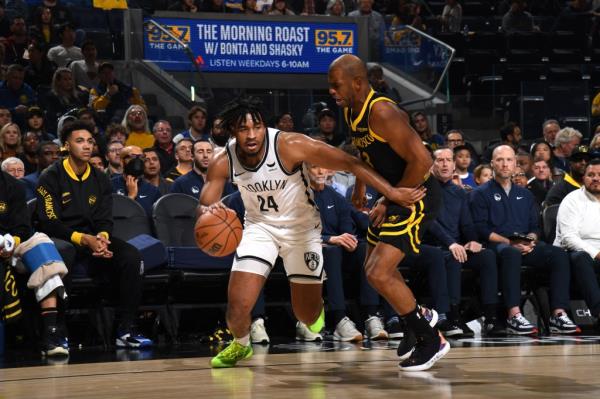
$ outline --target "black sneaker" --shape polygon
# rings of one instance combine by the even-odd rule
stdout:
[[[450,351],[450,345],[446,339],[439,332],[437,336],[423,338],[425,337],[420,337],[417,341],[415,348],[410,357],[399,364],[400,369],[404,371],[424,371],[430,369],[433,365]]]
[[[397,316],[395,316],[391,318],[386,322],[385,330],[389,333],[388,334],[389,339],[400,339],[404,337],[403,322]]]
[[[57,327],[50,327],[46,329],[43,337],[42,346],[42,351],[41,349],[42,356],[69,356],[69,349],[68,338],[65,337]]]
[[[522,335],[530,335],[538,333],[538,329],[533,325],[520,313],[508,319],[507,320],[507,331],[509,334]]]
[[[558,314],[550,317],[549,321],[550,331],[552,333],[565,334],[569,334],[581,332],[578,326],[568,317],[566,313],[562,312]]]
[[[409,330],[407,324],[402,320],[403,338],[400,343],[397,349],[397,354],[401,361],[405,360],[409,358],[413,352],[417,343],[417,339],[413,332]],[[434,328],[438,322],[439,317],[436,311],[432,309],[421,307],[421,311],[423,315],[428,322],[431,327]]]
[[[459,336],[463,334],[463,329],[457,324],[459,323],[446,319],[438,322],[437,327],[444,336],[447,337]]]
[[[475,334],[474,333],[465,322],[459,321],[458,320],[458,325],[462,330],[463,332],[461,336],[463,338],[470,338],[474,337]]]
[[[506,336],[506,328],[502,326],[500,322],[496,317],[491,317],[493,318],[486,319],[483,325],[482,334],[487,337],[493,337]]]

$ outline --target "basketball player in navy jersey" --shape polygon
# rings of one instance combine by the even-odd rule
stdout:
[[[422,199],[424,188],[394,188],[368,165],[338,149],[298,133],[288,133],[266,127],[264,117],[256,100],[238,99],[229,104],[221,115],[223,127],[232,137],[221,152],[215,155],[208,168],[207,178],[200,197],[201,205],[223,206],[219,202],[226,182],[230,179],[238,186],[246,211],[243,237],[237,249],[230,277],[228,291],[227,324],[234,337],[233,342],[210,361],[212,367],[232,367],[239,361],[249,358],[252,354],[249,335],[252,309],[278,255],[282,257],[287,276],[290,281],[291,301],[295,316],[317,334],[324,325],[322,294],[323,266],[320,219],[307,178],[304,161],[327,168],[350,171],[395,202],[409,204]],[[200,211],[205,212],[210,208],[202,207]]]
[[[432,158],[416,132],[410,126],[407,113],[398,107],[394,101],[374,91],[369,84],[366,65],[357,57],[349,54],[338,57],[330,66],[328,75],[329,93],[344,110],[344,116],[349,127],[353,143],[358,149],[363,160],[372,167],[392,186],[410,188],[426,188],[426,195],[408,206],[399,206],[390,202],[383,193],[372,213],[367,239],[370,245],[365,266],[365,270],[370,283],[392,306],[403,318],[409,331],[397,350],[401,359],[400,368],[406,371],[419,371],[428,369],[449,351],[450,346],[423,315],[412,293],[397,268],[407,254],[418,254],[420,241],[426,222],[434,219],[441,200],[440,187],[430,173]],[[353,195],[353,203],[360,206],[365,193],[365,185],[358,176]]]

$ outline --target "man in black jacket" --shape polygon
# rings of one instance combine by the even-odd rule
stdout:
[[[90,275],[118,286],[119,294],[120,321],[117,331],[116,346],[121,347],[139,348],[153,345],[150,340],[134,333],[133,324],[141,298],[141,282],[143,271],[140,254],[133,246],[111,235],[113,228],[111,186],[107,176],[89,165],[94,141],[89,126],[81,122],[74,122],[64,128],[60,139],[69,155],[61,162],[57,162],[44,171],[40,178],[36,194],[37,198],[37,212],[40,230],[51,236],[71,242],[76,247],[76,257],[64,260],[70,270],[76,262],[86,261]],[[110,281],[116,277],[118,281]]]

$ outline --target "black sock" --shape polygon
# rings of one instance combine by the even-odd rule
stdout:
[[[378,306],[374,305],[367,305],[362,307],[363,316],[363,320],[366,320],[374,316],[378,316],[377,312],[378,310]]]
[[[416,337],[431,337],[436,335],[436,333],[427,320],[421,313],[421,309],[420,306],[416,305],[415,309],[409,313],[405,315],[401,315],[401,317],[406,323],[409,329],[413,331]]]
[[[337,326],[337,325],[346,315],[345,310],[332,310],[331,313],[332,318],[333,322],[333,326]]]
[[[56,328],[57,324],[57,317],[58,313],[56,308],[43,308],[45,309],[41,309],[41,316],[44,328],[47,329]]]

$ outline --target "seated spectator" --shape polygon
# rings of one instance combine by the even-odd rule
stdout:
[[[564,172],[570,172],[568,159],[574,149],[580,145],[583,135],[577,130],[570,127],[565,127],[558,132],[555,139],[553,154],[554,156],[554,166],[560,169]]]
[[[420,14],[421,12],[421,5],[410,2],[402,1],[397,1],[390,12],[394,15],[390,25],[390,30],[394,31],[405,25],[409,25],[420,30],[426,30],[423,20]]]
[[[273,2],[273,0],[256,0],[256,8],[259,13],[263,14],[267,14],[271,7]]]
[[[494,252],[489,249],[483,249],[477,238],[477,232],[473,223],[469,207],[467,193],[451,181],[452,175],[455,168],[454,153],[448,148],[435,150],[434,155],[433,174],[440,183],[442,188],[442,208],[436,219],[429,228],[430,244],[441,246],[444,252],[449,298],[450,303],[449,314],[440,313],[440,322],[437,326],[445,336],[473,336],[473,333],[460,318],[461,286],[461,271],[462,267],[479,270],[481,284],[481,299],[484,311],[485,320],[484,333],[490,335],[499,333],[500,326],[496,318],[497,294],[498,290],[497,271],[496,261]]]
[[[48,123],[48,129],[53,132],[57,131],[57,122],[60,117],[72,109],[78,109],[86,106],[88,102],[89,93],[80,90],[75,86],[71,70],[67,68],[61,67],[55,71],[52,82],[52,90],[46,96],[43,101],[43,107],[46,112],[46,119]]]
[[[36,94],[30,86],[24,82],[25,68],[21,65],[13,64],[8,67],[5,80],[0,83],[0,103],[11,111],[12,115],[14,121],[20,124],[24,124],[24,120],[28,107],[35,104],[37,100]]]
[[[38,147],[37,158],[37,170],[31,174],[27,174],[22,180],[25,184],[25,197],[27,201],[35,198],[35,191],[38,184],[39,178],[42,172],[60,158],[60,147],[55,143],[51,141],[42,141]]]
[[[22,160],[18,158],[14,157],[7,157],[2,161],[1,166],[1,170],[6,173],[12,176],[18,180],[22,179],[25,175],[25,167]]]
[[[295,14],[292,10],[288,8],[287,4],[287,0],[273,0],[270,10],[268,12],[269,15],[295,15]]]
[[[229,139],[229,135],[225,129],[221,125],[221,118],[215,118],[212,124],[209,141],[213,143],[215,151],[216,152],[224,147],[227,143]]]
[[[529,32],[540,31],[534,24],[533,16],[529,12],[525,11],[527,5],[525,0],[511,0],[511,6],[508,12],[502,17],[502,30],[508,34],[522,32]]]
[[[294,130],[294,123],[292,114],[289,112],[284,112],[276,117],[274,121],[274,127],[279,130],[289,132],[293,132]]]
[[[151,147],[154,143],[154,137],[150,131],[149,122],[145,108],[140,105],[131,105],[126,111],[121,124],[123,126],[127,129],[127,139],[125,145],[130,146],[130,145],[137,146],[141,148],[146,148]]]
[[[596,272],[600,267],[600,210],[600,159],[593,159],[586,167],[583,179],[583,186],[567,195],[563,200],[559,208],[557,219],[556,237],[554,244],[569,251],[573,276],[578,285],[593,316],[600,318],[600,289]]]
[[[553,119],[549,119],[544,122],[542,128],[543,126],[543,137],[545,142],[553,145],[557,134],[560,130],[560,125],[558,121]],[[534,154],[531,155],[535,158]]]
[[[532,163],[532,158],[528,150],[524,147],[520,147],[517,152],[517,156],[516,158],[517,162],[517,166],[521,168],[526,175],[528,180],[532,175],[531,165]]]
[[[501,273],[502,289],[505,306],[508,312],[507,329],[509,333],[520,335],[536,334],[537,330],[523,315],[520,308],[521,298],[521,286],[520,282],[521,266],[525,264],[533,267],[546,269],[550,279],[550,306],[552,313],[549,322],[551,332],[567,334],[578,332],[578,327],[567,317],[566,310],[569,306],[570,273],[568,256],[563,249],[540,242],[538,224],[539,212],[532,194],[526,189],[511,183],[511,177],[514,173],[516,165],[514,149],[507,145],[500,145],[493,152],[492,166],[494,170],[494,179],[474,190],[470,199],[472,215],[480,238],[487,247],[497,253]]]
[[[29,26],[29,36],[38,43],[43,44],[45,48],[48,48],[56,45],[61,42],[60,36],[58,31],[56,28],[56,24],[53,18],[51,9],[42,5],[37,7],[34,12],[33,19],[33,24]]]
[[[12,118],[10,110],[5,106],[0,103],[0,129],[4,127],[7,124],[12,122]]]
[[[124,145],[125,145],[128,137],[128,133],[127,128],[120,124],[112,124],[107,127],[106,132],[106,139],[108,143],[115,141],[119,142]]]
[[[394,88],[389,86],[384,77],[383,69],[379,64],[375,63],[368,63],[368,79],[371,86],[375,91],[384,94],[391,99],[397,103],[401,101],[401,97],[398,91]]]
[[[193,141],[189,139],[182,139],[176,144],[175,149],[175,153],[176,165],[164,176],[167,180],[172,182],[179,177],[184,175],[191,171],[193,167],[193,156],[192,151],[193,145]]]
[[[168,9],[170,11],[179,11],[183,12],[196,13],[200,12],[201,8],[201,1],[197,0],[178,0],[169,6]]]
[[[244,11],[243,6],[243,1],[241,0],[225,0],[225,11],[231,13],[240,13]]]
[[[147,148],[143,150],[144,154],[144,179],[149,183],[157,188],[161,196],[169,193],[172,183],[163,178],[161,174],[161,162],[158,154],[156,148]]]
[[[462,7],[457,0],[447,0],[446,4],[443,9],[441,17],[442,27],[442,32],[449,32],[456,33],[461,31],[462,25]]]
[[[122,175],[123,171],[123,166],[121,158],[121,152],[124,147],[123,143],[117,141],[113,141],[108,144],[107,149],[106,158],[108,165],[105,171],[105,173],[109,176],[110,180],[116,176]]]
[[[195,105],[188,111],[187,120],[189,128],[187,130],[180,133],[173,138],[173,142],[176,144],[183,138],[191,139],[192,141],[203,140],[208,140],[209,136],[206,132],[207,112],[205,108],[199,105]]]
[[[456,168],[455,173],[458,173],[460,179],[463,186],[465,186],[471,189],[476,187],[476,182],[475,182],[473,174],[468,171],[468,169],[471,164],[471,153],[468,147],[463,145],[464,146],[456,146],[453,151],[454,155],[454,163]]]
[[[551,145],[547,142],[543,141],[539,141],[533,144],[532,144],[530,152],[533,159],[542,159],[546,161],[550,168],[550,175],[553,180],[560,180],[565,172],[555,167],[554,156]]]
[[[114,67],[111,63],[105,62],[98,67],[98,74],[99,82],[97,87],[90,90],[90,103],[95,111],[101,115],[104,122],[107,123],[113,121],[113,119],[118,120],[124,115],[126,110],[132,105],[139,105],[145,107],[145,103],[138,89],[116,79],[114,73]]]
[[[573,150],[569,158],[569,173],[565,173],[563,180],[558,182],[549,190],[545,199],[545,206],[549,206],[561,203],[564,198],[571,192],[582,187],[585,172],[590,160],[590,155],[586,146],[579,146]]]
[[[82,45],[81,49],[83,57],[83,59],[71,62],[69,67],[73,74],[75,85],[84,87],[90,90],[97,87],[100,82],[98,74],[99,64],[97,60],[97,49],[95,43],[90,40],[86,40]]]
[[[548,192],[554,184],[552,176],[549,162],[542,158],[535,158],[532,169],[533,171],[533,177],[528,182],[527,187],[534,196],[537,205],[541,207],[542,203],[544,202]]]
[[[344,144],[345,140],[345,136],[342,132],[338,131],[337,127],[336,114],[332,110],[328,108],[324,108],[318,115],[317,119],[318,123],[318,131],[313,136],[313,138],[318,139],[317,137],[322,137],[326,143],[335,147],[340,147]]]
[[[68,154],[67,158],[50,166],[41,176],[37,190],[37,207],[36,212],[40,230],[52,237],[71,242],[75,250],[74,255],[63,260],[70,271],[77,262],[86,264],[87,273],[97,282],[109,281],[101,286],[118,292],[118,323],[115,343],[117,347],[132,348],[144,348],[152,345],[152,341],[136,333],[135,325],[136,315],[141,299],[141,290],[143,266],[139,251],[131,245],[112,235],[112,200],[110,182],[106,175],[88,165],[93,145],[93,136],[85,124],[76,121],[66,125],[61,134],[61,141],[64,145]],[[73,182],[77,182],[78,190],[73,190]]]
[[[444,145],[444,137],[438,134],[433,132],[431,128],[428,120],[426,116],[423,112],[418,111],[411,114],[411,125],[421,138],[423,142],[428,143],[433,151]]]
[[[103,173],[105,173],[106,169],[106,167],[103,159],[101,154],[99,153],[92,153],[91,157],[90,158],[90,165],[97,169],[98,170]]]
[[[4,158],[5,159],[9,157],[19,157],[23,153],[22,138],[21,132],[17,124],[13,123],[7,123],[0,131],[0,146],[2,150]]]
[[[60,26],[58,32],[62,43],[49,49],[46,57],[58,67],[67,67],[72,61],[83,60],[83,55],[80,48],[75,45],[75,27],[69,23],[67,23]]]
[[[161,196],[158,189],[143,179],[145,165],[144,154],[141,148],[134,146],[127,146],[121,150],[121,161],[123,165],[123,174],[111,178],[112,192],[120,195],[127,196],[140,204],[144,209],[149,217],[151,217],[153,205]]]
[[[98,151],[102,154],[106,154],[107,141],[104,132],[101,127],[97,123],[97,119],[98,117],[92,108],[85,107],[81,108],[77,111],[77,118],[81,121],[87,124],[92,129],[92,133],[94,137],[95,142],[98,147]]]
[[[325,15],[341,17],[346,15],[346,11],[344,2],[341,0],[329,0],[327,4],[326,9]]]
[[[14,15],[12,19],[10,27],[11,34],[4,43],[5,49],[4,63],[8,65],[15,64],[24,65],[25,63],[23,56],[28,44],[30,40],[27,30],[25,19],[22,15]]]
[[[53,17],[53,21],[58,24],[70,23],[73,21],[71,13],[69,9],[65,5],[60,4],[58,0],[43,0],[42,3],[43,6],[50,8]]]
[[[243,13],[247,15],[253,15],[262,14],[257,8],[257,0],[242,0],[242,5]]]
[[[25,168],[25,174],[27,175],[36,171],[37,169],[37,164],[38,160],[37,157],[40,141],[36,133],[32,132],[27,132],[23,139],[23,153],[19,157],[23,163]]]
[[[39,93],[42,93],[49,90],[51,86],[55,68],[50,61],[46,58],[45,51],[39,43],[33,42],[27,46],[28,62],[25,71],[24,81]]]
[[[516,152],[522,139],[522,133],[521,129],[517,124],[513,122],[509,122],[499,130],[501,142],[489,145],[483,154],[482,158],[482,162],[490,163],[492,155],[493,150],[497,147],[501,145],[508,145]]]
[[[205,0],[203,3],[202,7],[202,11],[204,12],[223,13],[225,12],[224,1],[225,0]]]
[[[26,124],[27,132],[35,133],[40,141],[50,141],[56,139],[55,135],[51,134],[46,131],[44,114],[41,108],[34,106],[28,109],[26,120]]]
[[[528,182],[527,176],[523,169],[518,166],[516,166],[514,170],[514,172],[511,177],[511,183],[515,185],[520,187],[527,188]]]
[[[175,145],[172,140],[172,131],[170,123],[164,120],[158,120],[153,127],[153,132],[155,140],[152,147],[159,158],[160,162],[160,171],[161,177],[165,175],[176,165],[175,154]]]

